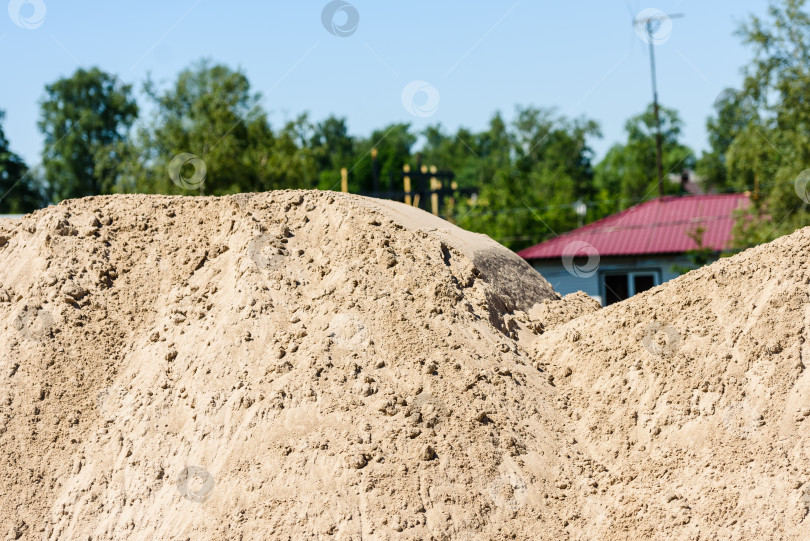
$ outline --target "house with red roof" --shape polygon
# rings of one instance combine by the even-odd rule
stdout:
[[[748,207],[750,201],[746,194],[706,194],[708,195],[669,196],[645,202],[518,252],[521,256],[545,277],[560,294],[566,294],[582,290],[605,306],[628,298],[678,276],[687,268],[695,268],[694,260],[690,256],[700,249],[709,255],[709,259],[714,260],[731,247],[734,225],[739,211]]]

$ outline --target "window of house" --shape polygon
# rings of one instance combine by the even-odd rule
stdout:
[[[660,283],[659,272],[655,270],[648,270],[644,271],[618,272],[602,273],[601,287],[606,306],[626,299],[638,293],[645,291],[654,287]]]

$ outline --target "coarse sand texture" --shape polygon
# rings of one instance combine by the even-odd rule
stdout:
[[[561,298],[526,262],[487,237],[464,231],[427,213],[401,204],[327,192],[286,191],[215,198],[123,195],[70,200],[0,226],[0,539],[51,540],[370,540],[810,539],[810,375],[806,375],[810,232],[805,230],[691,273],[605,310],[582,293]]]

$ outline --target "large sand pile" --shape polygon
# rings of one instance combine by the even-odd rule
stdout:
[[[810,354],[810,227],[789,236],[721,261],[621,303],[577,319],[538,338],[532,348],[538,367],[549,372],[565,402],[581,451],[610,465],[609,482],[601,484],[583,513],[591,518],[586,536],[596,539],[810,539],[810,372],[806,368]]]
[[[570,441],[554,388],[539,374],[515,339],[551,328],[565,307],[547,283],[512,253],[483,236],[467,233],[419,210],[329,193],[284,192],[223,198],[103,197],[66,202],[5,226],[0,251],[0,404],[0,524],[4,535],[34,539],[241,539],[366,538],[445,539],[474,533],[525,538],[555,535],[574,514],[558,504],[569,496],[558,486],[593,468],[562,442]],[[532,308],[548,321],[529,317]]]
[[[810,230],[724,261],[603,311],[579,294],[562,299],[524,262],[486,237],[465,232],[423,212],[401,205],[330,193],[280,192],[221,198],[114,196],[71,201],[0,226],[0,534],[10,539],[641,539],[800,538],[808,526],[810,460],[806,451],[809,379],[805,372]]]

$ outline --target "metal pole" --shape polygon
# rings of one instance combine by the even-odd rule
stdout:
[[[660,20],[658,15],[645,19],[636,19],[633,24],[639,24],[643,23],[649,46],[654,104],[654,109],[656,134],[656,160],[658,180],[658,186],[659,198],[663,197],[664,192],[663,185],[664,178],[663,167],[661,122],[660,121],[660,108],[658,100],[657,82],[654,49],[655,46],[653,36],[655,32],[654,23]],[[679,13],[680,14],[663,15],[669,19],[681,18],[685,14]]]
[[[646,25],[647,32],[650,39],[648,39],[650,56],[652,84],[654,102],[654,111],[656,127],[656,159],[658,182],[658,190],[659,198],[663,198],[664,194],[663,183],[663,168],[662,145],[662,140],[660,116],[658,97],[654,47],[652,39],[653,31],[652,25],[653,21],[649,20]]]

